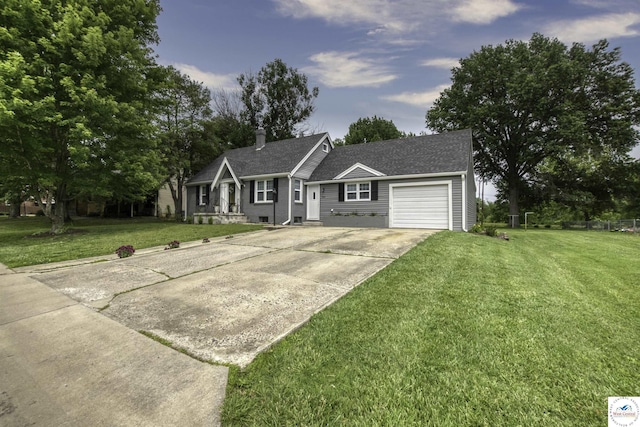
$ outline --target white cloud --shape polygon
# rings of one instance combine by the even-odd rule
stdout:
[[[341,0],[274,0],[278,6],[278,10],[283,14],[292,16],[295,18],[320,18],[332,23],[343,25],[347,25],[355,23],[364,23],[374,25],[378,31],[385,29],[392,28],[400,23],[394,22],[393,13],[393,6],[389,0],[351,0],[347,1]]]
[[[439,25],[444,20],[482,24],[489,24],[498,19],[517,12],[523,7],[512,0],[347,0],[273,0],[281,14],[299,19],[318,18],[333,24],[346,26],[363,25],[368,26],[367,35],[380,37],[387,35],[395,38],[400,34],[405,34]]]
[[[316,77],[325,85],[331,87],[377,87],[394,80],[398,77],[389,71],[389,67],[378,61],[369,58],[365,58],[354,52],[342,52],[331,51],[315,54],[309,58],[317,65],[303,68],[302,71]]]
[[[640,36],[640,28],[632,28],[640,26],[640,13],[611,13],[613,14],[600,15],[582,19],[557,21],[548,25],[545,30],[545,34],[552,35],[567,43],[578,42],[584,43],[597,41],[604,38],[611,39],[619,37],[629,37]]]
[[[452,8],[453,15],[452,19],[457,22],[464,22],[476,24],[489,24],[500,18],[508,16],[520,10],[522,6],[510,0],[465,0]]]
[[[192,80],[199,82],[212,89],[232,89],[237,87],[236,76],[229,74],[223,75],[201,70],[197,67],[193,65],[181,63],[172,63],[171,65],[184,74],[188,75]]]
[[[434,101],[440,97],[441,92],[451,86],[447,84],[443,84],[424,92],[405,92],[395,95],[383,96],[382,99],[390,101],[402,103],[426,109],[433,104]]]
[[[445,69],[449,70],[460,65],[460,60],[456,58],[446,57],[441,58],[436,58],[425,60],[420,63],[421,66],[439,68]]]

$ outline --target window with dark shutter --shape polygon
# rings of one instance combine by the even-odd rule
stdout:
[[[250,183],[250,203],[255,203],[255,180],[251,180]]]
[[[338,201],[340,202],[344,202],[344,188],[345,184],[341,183],[339,185],[338,183],[339,190]]]

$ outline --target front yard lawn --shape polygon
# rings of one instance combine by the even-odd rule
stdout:
[[[136,249],[165,245],[174,240],[182,242],[198,240],[263,229],[261,225],[232,224],[228,225],[189,224],[157,220],[153,218],[111,219],[79,218],[69,225],[71,233],[55,236],[44,235],[40,237],[35,235],[48,231],[51,223],[43,217],[24,217],[13,219],[0,216],[0,262],[11,268],[95,256],[113,254],[116,249],[122,245],[131,245]]]
[[[431,237],[333,305],[313,317],[309,323],[260,356],[243,371],[232,368],[223,411],[223,425],[388,426],[419,425],[452,426],[607,426],[607,396],[640,396],[640,237],[621,233],[533,230],[510,232],[510,242],[464,233],[443,232]]]

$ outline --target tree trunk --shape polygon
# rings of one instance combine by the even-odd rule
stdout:
[[[48,198],[47,203],[48,208],[52,225],[50,231],[54,234],[60,234],[65,232],[65,220],[67,212],[65,207],[66,201],[66,186],[63,184],[57,188],[56,192],[55,203],[53,207],[51,207],[52,202],[50,197]]]
[[[180,172],[176,176],[176,186],[171,179],[168,181],[169,187],[174,203],[174,208],[175,216],[176,221],[182,221],[183,215],[183,191],[185,178]]]
[[[11,203],[9,215],[10,218],[16,218],[20,217],[21,213],[21,203],[19,200],[18,203],[12,202]]]
[[[20,197],[9,198],[10,207],[9,216],[11,218],[16,218],[20,217],[21,213],[21,206],[23,199]]]
[[[520,228],[519,211],[519,207],[518,203],[519,193],[517,183],[511,183],[509,190],[509,223],[510,227],[515,228]]]

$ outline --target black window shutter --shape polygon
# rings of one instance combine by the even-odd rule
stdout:
[[[200,201],[200,185],[196,186],[196,205],[199,205]]]
[[[274,192],[273,197],[274,202],[278,202],[278,178],[274,178],[273,181],[273,188]]]
[[[339,192],[339,196],[338,194],[339,200],[339,202],[343,202],[344,200],[344,188],[345,184],[341,183],[338,184]]]
[[[209,189],[209,185],[205,186],[206,192],[205,192],[203,200],[206,205],[210,204],[209,203],[209,195],[210,197]]]
[[[251,180],[250,183],[250,203],[255,203],[255,180]]]
[[[372,181],[371,184],[371,200],[374,201],[378,200],[378,181]]]

